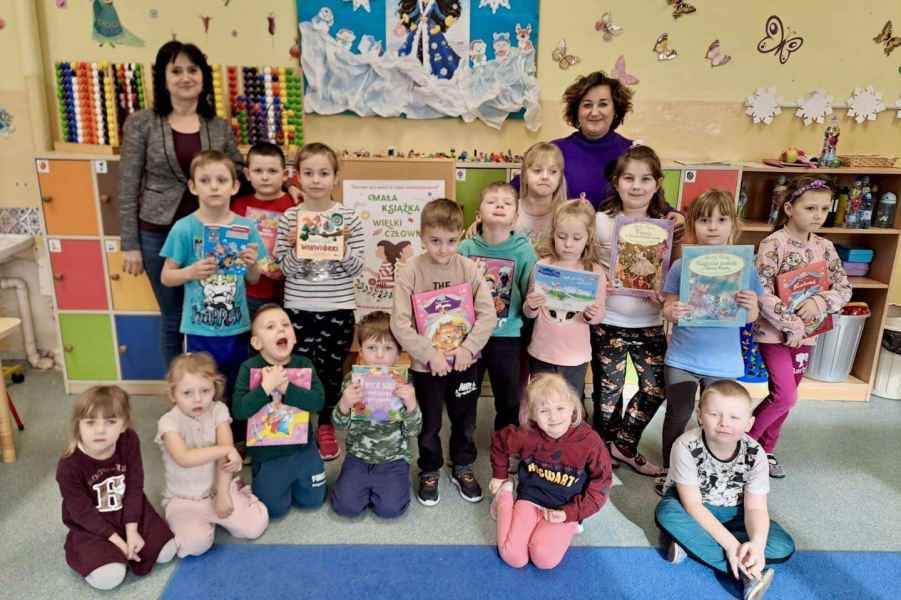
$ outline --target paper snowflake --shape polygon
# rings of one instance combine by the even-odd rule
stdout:
[[[783,97],[776,96],[775,86],[770,88],[758,88],[754,95],[746,97],[746,114],[751,116],[754,123],[762,123],[771,124],[775,115],[781,114],[781,106],[784,102]]]
[[[821,89],[817,89],[797,101],[799,107],[796,112],[795,116],[802,118],[805,126],[809,125],[814,122],[820,123],[824,123],[825,117],[833,113],[833,97],[828,95]]]
[[[367,12],[371,12],[370,4],[370,0],[352,0],[352,10],[355,12],[360,8],[364,9]],[[344,0],[345,2],[349,2],[350,0]]]
[[[493,14],[495,14],[499,8],[505,8],[509,10],[511,9],[510,0],[480,0],[479,5],[479,9],[487,6],[491,8]]]
[[[848,100],[848,117],[854,117],[857,123],[862,123],[866,120],[875,120],[878,113],[884,111],[886,107],[882,99],[882,94],[874,89],[872,85],[863,89],[859,88],[855,88],[853,94]]]

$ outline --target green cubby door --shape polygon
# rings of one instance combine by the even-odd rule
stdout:
[[[474,221],[480,201],[480,194],[483,188],[489,184],[494,182],[507,180],[507,168],[457,168],[458,173],[455,187],[457,201],[463,204],[465,223],[466,228]]]
[[[663,187],[667,203],[678,210],[681,194],[681,185],[682,171],[675,169],[666,169],[664,172],[664,178]]]
[[[111,320],[109,314],[60,314],[59,318],[67,376],[69,380],[110,381],[118,381],[118,375]]]

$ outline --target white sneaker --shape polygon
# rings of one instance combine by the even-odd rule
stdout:
[[[683,547],[675,541],[672,541],[669,546],[667,554],[667,561],[673,564],[679,564],[687,558],[687,554]]]

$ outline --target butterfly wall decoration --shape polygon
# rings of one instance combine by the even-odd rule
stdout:
[[[893,36],[893,28],[892,21],[890,20],[886,22],[881,31],[877,36],[872,39],[875,43],[884,45],[884,55],[889,56],[895,48],[901,46],[901,36]]]
[[[558,65],[560,69],[565,70],[579,63],[581,59],[578,57],[568,53],[567,45],[565,39],[561,39],[557,47],[552,52],[552,58]]]
[[[784,25],[781,19],[777,15],[772,15],[767,20],[765,26],[765,36],[758,42],[757,49],[760,53],[773,53],[778,59],[781,64],[786,64],[793,53],[800,49],[803,46],[804,40],[801,36],[794,36],[786,38]]]
[[[674,19],[677,19],[684,15],[687,15],[696,12],[696,8],[694,6],[683,0],[667,0],[669,4],[673,6],[673,11],[672,15]]]
[[[633,75],[626,72],[624,55],[620,55],[617,59],[610,75],[624,85],[628,86],[637,84],[641,81]]]
[[[662,33],[657,39],[652,50],[656,53],[658,61],[667,61],[675,59],[678,55],[678,52],[674,49],[669,48],[668,43],[669,42],[667,33]]]
[[[602,33],[603,41],[611,41],[614,37],[619,35],[623,32],[623,28],[619,25],[614,23],[610,12],[605,12],[595,24],[595,30]]]
[[[731,61],[732,57],[729,55],[722,52],[719,39],[715,39],[709,46],[706,53],[705,58],[710,61],[711,67],[715,67],[722,66]]]

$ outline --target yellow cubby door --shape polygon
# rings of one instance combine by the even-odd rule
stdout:
[[[112,298],[113,310],[124,311],[159,312],[159,307],[154,295],[146,272],[137,277],[123,272],[123,255],[117,242],[106,240],[105,245],[105,254],[107,258],[110,290]]]
[[[118,379],[111,320],[109,314],[74,314],[60,313],[59,319],[66,373],[69,380],[102,381],[114,381]]]

